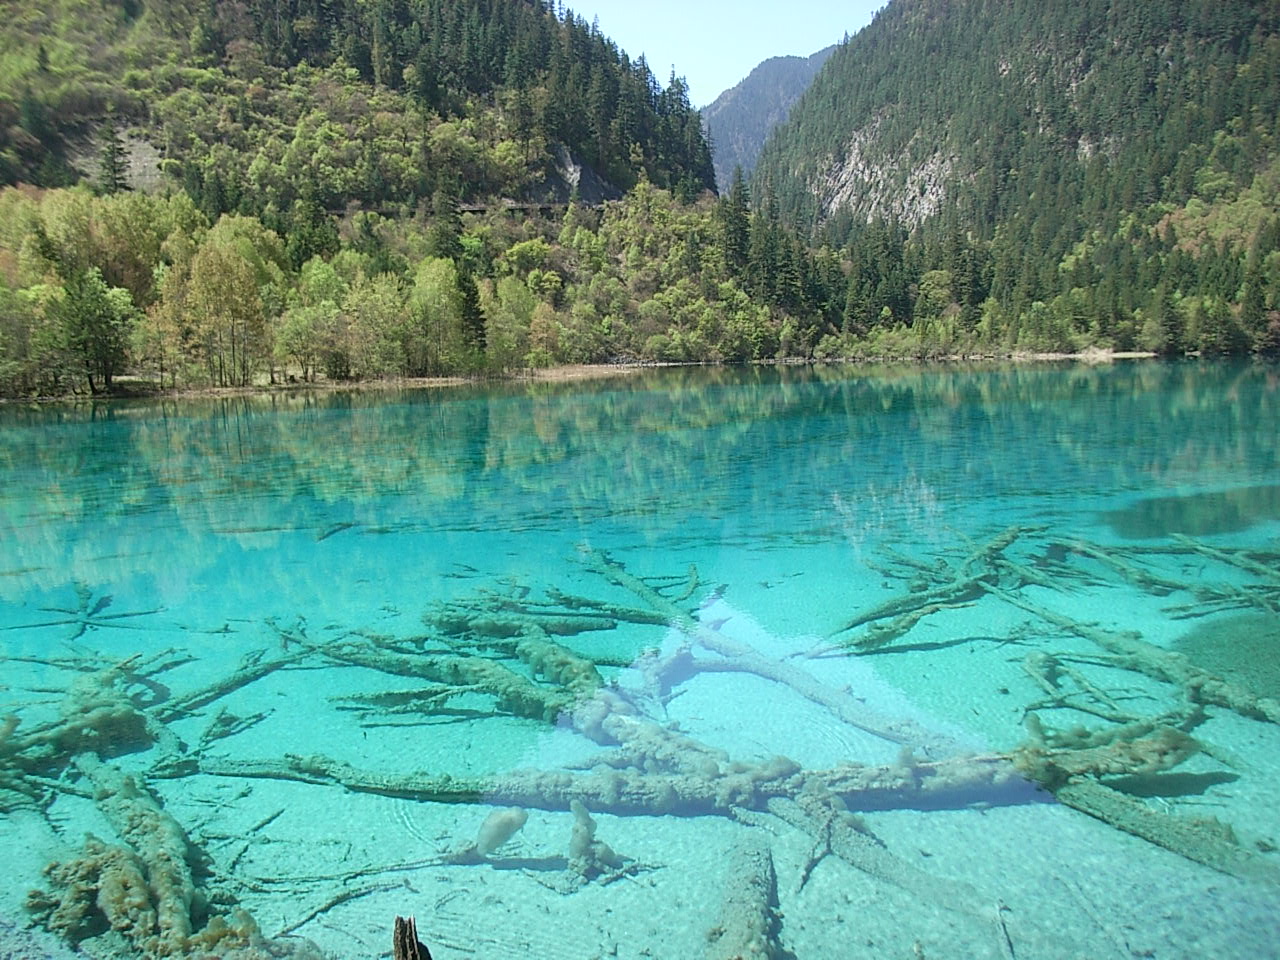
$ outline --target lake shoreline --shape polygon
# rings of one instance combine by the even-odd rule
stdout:
[[[153,381],[124,377],[116,380],[123,388],[109,393],[56,395],[0,398],[0,404],[45,404],[158,399],[188,400],[318,392],[330,393],[351,392],[361,393],[403,389],[439,389],[481,384],[512,383],[558,383],[630,376],[642,372],[664,368],[734,366],[739,364],[700,362],[635,362],[631,363],[560,365],[544,368],[533,368],[505,376],[481,377],[456,376],[382,379],[362,381],[315,380],[257,384],[241,387],[186,387],[174,390],[157,387]],[[966,363],[1077,363],[1089,365],[1158,357],[1153,352],[1089,350],[1081,353],[1023,352],[1000,354],[947,355],[931,358],[907,357],[841,358],[813,360],[799,358],[753,361],[742,366],[862,366],[873,368],[895,365],[927,366]]]

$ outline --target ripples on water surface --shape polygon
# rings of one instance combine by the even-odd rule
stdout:
[[[1144,364],[1106,368],[680,370],[581,384],[0,410],[0,716],[0,849],[7,881],[0,896],[0,947],[34,916],[98,956],[227,953],[252,940],[258,952],[386,957],[393,916],[409,913],[437,957],[1275,957],[1280,906],[1280,676],[1280,464],[1276,463],[1280,378],[1275,368]]]

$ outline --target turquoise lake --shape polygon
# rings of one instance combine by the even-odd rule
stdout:
[[[538,957],[1053,958],[1280,958],[1280,367],[1138,362],[1100,366],[671,368],[587,382],[0,408],[0,927],[0,958],[74,943],[87,956],[390,956],[393,918],[412,915],[435,960]],[[179,878],[190,930],[164,930],[163,869]],[[144,849],[154,825],[181,861]],[[139,886],[112,881],[125,863]]]

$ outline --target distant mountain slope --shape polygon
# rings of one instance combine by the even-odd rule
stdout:
[[[819,226],[828,242],[915,232],[903,259],[942,267],[916,283],[884,279],[882,248],[864,243],[852,270],[851,311],[863,329],[882,317],[933,316],[949,324],[948,301],[958,307],[958,331],[980,331],[1016,319],[1010,338],[1020,342],[1145,344],[1173,353],[1189,342],[1210,353],[1270,344],[1280,311],[1280,149],[1280,3],[1270,0],[893,0],[870,25],[836,51],[762,151],[751,185],[755,202],[787,222]]]
[[[1273,138],[1280,91],[1280,3],[1242,0],[893,0],[867,27],[837,51],[766,147],[757,169],[757,183],[770,179],[784,211],[827,219],[843,207],[859,218],[886,216],[913,224],[958,205],[983,235],[1036,201],[1039,210],[1066,217],[1166,198],[1185,200],[1194,187],[1192,176],[1221,133],[1239,137],[1239,150],[1225,163],[1233,177],[1256,165]],[[1226,129],[1233,118],[1260,131]]]
[[[769,133],[786,119],[793,103],[800,97],[837,46],[833,45],[808,57],[784,56],[766,60],[753,69],[747,77],[702,109],[703,122],[711,134],[716,181],[722,191],[728,189],[735,166],[741,166],[744,174],[749,176]]]

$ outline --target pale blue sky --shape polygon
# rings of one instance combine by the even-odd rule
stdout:
[[[790,55],[806,56],[840,40],[846,31],[851,35],[869,22],[885,0],[661,0],[565,0],[564,5],[589,21],[598,16],[601,30],[633,58],[643,53],[656,77],[665,85],[672,67],[688,80],[692,105],[701,108],[745,77],[758,63],[773,56]]]

